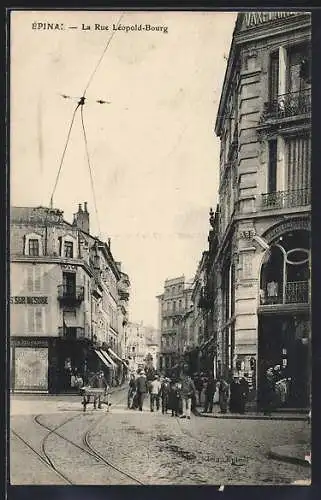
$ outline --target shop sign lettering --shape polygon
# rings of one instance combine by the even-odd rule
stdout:
[[[13,304],[32,304],[39,305],[48,304],[48,297],[46,296],[15,296],[10,298],[10,303]]]
[[[245,23],[247,28],[248,28],[261,24],[275,20],[284,18],[297,15],[301,13],[299,12],[247,12],[249,13],[245,13]]]

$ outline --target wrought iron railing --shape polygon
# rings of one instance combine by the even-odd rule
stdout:
[[[278,119],[302,115],[311,113],[311,89],[306,89],[296,92],[291,92],[278,96],[277,98],[265,103],[263,113],[261,119],[261,123],[268,119]]]
[[[301,281],[297,282],[287,282],[285,292],[286,303],[288,304],[293,303],[297,304],[304,303],[308,303],[309,299],[309,283],[306,281]]]
[[[80,302],[84,300],[84,287],[82,286],[59,285],[58,285],[58,297],[59,299],[68,300],[80,301]]]
[[[309,301],[309,281],[298,281],[296,282],[287,282],[285,286],[285,292],[283,295],[282,284],[278,292],[274,295],[270,297],[267,293],[263,293],[260,301],[261,305],[269,305],[292,304],[307,304]]]
[[[279,191],[270,193],[266,193],[262,194],[261,203],[261,209],[268,210],[282,208],[289,208],[305,206],[309,205],[311,202],[311,188],[306,188],[304,189],[295,190],[291,191]]]
[[[86,336],[86,332],[85,328],[81,327],[72,328],[64,327],[59,327],[58,330],[59,337],[70,338],[78,339],[85,338]]]

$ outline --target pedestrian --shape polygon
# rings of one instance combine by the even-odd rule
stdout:
[[[201,406],[201,397],[204,385],[203,379],[201,375],[197,375],[196,379],[195,380],[195,386],[198,396],[198,405]]]
[[[183,411],[181,417],[181,418],[185,418],[190,419],[191,411],[191,405],[193,393],[196,393],[196,390],[195,385],[191,377],[185,372],[181,377],[180,379],[181,385],[181,390],[183,407]]]
[[[141,370],[137,379],[136,382],[137,400],[139,411],[143,411],[143,405],[146,394],[148,391],[147,381],[145,373],[143,370]]]
[[[239,413],[240,406],[241,392],[241,387],[239,377],[236,375],[234,375],[232,380],[230,384],[230,394],[229,409],[231,413]]]
[[[160,406],[160,402],[161,384],[158,375],[154,375],[154,379],[150,384],[150,411],[154,413],[155,401],[156,403],[156,410],[159,411]]]
[[[273,367],[270,367],[266,370],[262,385],[263,408],[264,415],[270,415],[275,406],[275,373]]]
[[[105,394],[106,396],[109,390],[109,386],[105,378],[103,370],[99,370],[91,379],[90,382],[90,386],[94,388],[105,389]],[[98,400],[98,408],[101,409],[101,396],[100,394],[96,396],[94,396],[94,409],[96,409],[97,403]],[[109,408],[109,400],[108,402],[108,410]]]
[[[239,413],[244,414],[245,414],[245,410],[247,399],[248,401],[249,389],[249,385],[247,381],[243,375],[240,379],[240,402]]]
[[[205,398],[204,413],[212,413],[213,409],[213,403],[214,395],[216,387],[216,382],[212,374],[209,374],[208,380],[207,383],[205,390]]]
[[[225,413],[227,412],[227,408],[229,395],[229,386],[227,382],[224,378],[220,378],[219,389],[219,404],[221,413]]]
[[[129,381],[128,397],[127,400],[128,409],[132,409],[133,407],[133,403],[136,391],[136,386],[135,377],[134,373],[131,373]]]
[[[179,406],[179,400],[178,402],[179,396],[177,384],[176,382],[172,380],[170,384],[170,387],[168,399],[168,407],[172,412],[171,416],[178,416]]]
[[[162,409],[162,413],[165,414],[166,414],[169,407],[169,401],[170,383],[170,379],[166,377],[165,377],[161,384],[161,391]]]

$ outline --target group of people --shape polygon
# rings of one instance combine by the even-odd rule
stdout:
[[[194,382],[190,376],[185,373],[178,377],[171,379],[168,377],[161,377],[157,374],[153,375],[153,380],[147,380],[146,373],[142,370],[136,375],[132,373],[129,381],[128,402],[128,408],[143,411],[143,406],[146,396],[149,395],[151,412],[162,410],[162,414],[166,414],[170,410],[172,416],[190,419],[192,407],[192,403],[195,397],[196,389]]]

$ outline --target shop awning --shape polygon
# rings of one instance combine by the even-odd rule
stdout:
[[[113,368],[117,367],[117,365],[111,358],[107,353],[105,350],[102,350],[100,351],[102,355],[110,365]]]
[[[97,350],[95,350],[95,352],[106,367],[110,369],[111,367],[112,369],[112,366],[103,355],[101,351]]]
[[[109,354],[110,354],[117,360],[123,363],[123,361],[110,347],[108,350]]]

